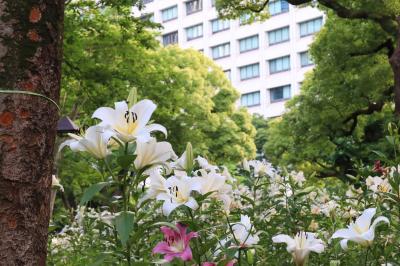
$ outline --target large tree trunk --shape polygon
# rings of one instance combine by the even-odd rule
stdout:
[[[391,57],[389,61],[393,72],[394,74],[394,95],[395,109],[395,113],[398,118],[400,118],[400,15],[397,19],[398,24],[398,28],[396,46],[394,52]]]
[[[56,105],[47,99],[32,95],[5,93],[0,93],[0,265],[46,265],[47,235],[49,216],[50,191],[53,160],[53,149],[56,133],[56,123],[58,119],[58,113]],[[0,88],[4,90],[21,90],[34,92],[47,96],[57,102],[59,97],[62,51],[62,43],[64,4],[64,0],[0,0]]]

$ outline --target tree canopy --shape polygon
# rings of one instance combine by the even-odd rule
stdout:
[[[315,40],[310,49],[315,66],[314,70],[308,74],[303,84],[301,93],[287,103],[287,112],[280,118],[270,121],[268,129],[264,130],[265,143],[264,150],[267,157],[276,164],[293,166],[306,170],[318,171],[320,177],[331,176],[338,176],[345,180],[348,174],[354,174],[354,170],[359,163],[369,163],[378,157],[371,151],[382,151],[389,152],[384,138],[387,122],[395,120],[398,113],[398,82],[395,78],[398,60],[397,56],[399,48],[396,44],[399,39],[397,31],[400,27],[397,20],[400,14],[398,1],[322,1],[317,1],[320,8],[327,12],[326,24]],[[221,0],[216,2],[221,14],[228,17],[235,17],[247,12],[259,19],[268,15],[268,1],[252,1],[248,3]],[[312,1],[287,1],[295,5],[308,3]]]
[[[128,90],[133,87],[138,88],[139,98],[152,99],[158,106],[154,116],[155,121],[166,126],[169,131],[168,139],[176,148],[178,153],[183,152],[186,142],[191,142],[196,152],[216,161],[223,158],[228,162],[238,162],[242,156],[251,157],[255,155],[255,147],[253,139],[255,132],[250,116],[245,110],[238,110],[235,104],[239,95],[219,67],[201,53],[194,50],[184,50],[173,46],[162,48],[156,39],[156,25],[148,21],[130,18],[110,8],[106,9],[98,7],[94,1],[88,1],[84,3],[70,3],[67,7],[65,43],[65,59],[62,98],[64,102],[64,110],[84,126],[88,124],[89,115],[99,106],[112,106],[114,101],[126,98]]]

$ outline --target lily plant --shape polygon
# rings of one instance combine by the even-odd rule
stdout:
[[[287,250],[292,256],[294,262],[296,266],[302,266],[306,265],[310,252],[322,253],[325,247],[324,242],[316,237],[314,233],[306,232],[299,232],[293,237],[284,234],[280,234],[273,237],[272,240],[275,243],[287,243]]]
[[[331,238],[335,239],[336,238],[343,238],[340,242],[341,247],[345,250],[348,248],[348,241],[352,241],[357,243],[365,247],[369,247],[372,244],[375,237],[375,229],[378,224],[382,222],[389,224],[388,218],[381,216],[377,217],[372,223],[372,219],[376,213],[376,208],[368,208],[352,223],[345,229],[341,229],[337,231],[333,234]]]

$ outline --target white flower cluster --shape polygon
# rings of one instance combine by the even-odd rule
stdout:
[[[203,195],[208,195],[208,197],[220,200],[223,204],[225,211],[229,212],[233,199],[233,192],[231,182],[232,178],[226,168],[221,171],[218,167],[210,164],[205,158],[199,157],[195,159],[200,169],[191,173],[187,173],[186,152],[179,159],[171,163],[170,166],[173,170],[173,175],[165,179],[161,173],[161,169],[155,169],[149,173],[150,184],[143,200],[150,199],[155,199],[164,201],[163,208],[163,213],[168,216],[173,210],[182,205],[184,205],[196,211],[199,206],[193,195],[193,191]]]
[[[166,136],[167,132],[164,126],[157,124],[148,124],[155,109],[156,105],[150,100],[142,100],[130,107],[125,101],[115,103],[115,109],[104,107],[98,108],[91,117],[100,119],[102,122],[98,125],[89,127],[84,136],[80,136],[73,134],[68,135],[72,138],[62,143],[59,149],[63,149],[65,146],[69,146],[73,151],[84,151],[89,153],[97,159],[105,159],[110,153],[110,146],[115,146],[116,142],[123,146],[123,143],[136,142],[136,157],[134,163],[137,170],[150,166],[163,164],[171,159],[177,158],[171,146],[168,142],[157,142],[155,138],[151,137],[151,132],[160,131]]]

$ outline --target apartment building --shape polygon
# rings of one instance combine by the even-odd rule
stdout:
[[[324,17],[323,13],[316,8],[308,7],[296,7],[289,4],[284,0],[271,0],[268,7],[271,16],[267,21],[254,23],[250,25],[245,24],[248,17],[242,17],[237,20],[222,20],[218,18],[214,0],[145,0],[146,8],[140,12],[142,16],[162,24],[163,28],[160,40],[164,45],[177,44],[183,48],[193,48],[201,51],[215,61],[224,71],[234,86],[241,94],[239,105],[246,107],[252,113],[258,113],[268,117],[280,116],[285,110],[284,105],[286,101],[299,92],[305,73],[314,67],[308,52],[309,46],[312,42],[315,34],[321,29]]]

